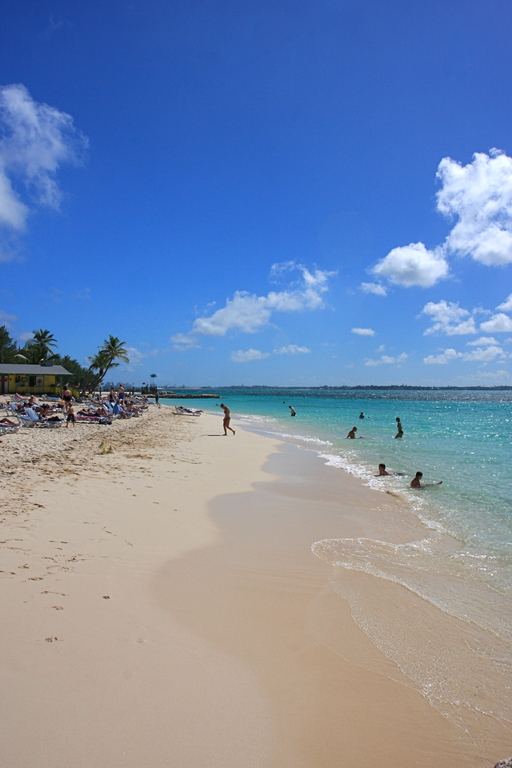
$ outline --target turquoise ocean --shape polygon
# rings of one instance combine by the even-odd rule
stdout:
[[[350,601],[353,616],[373,642],[413,680],[433,705],[465,729],[471,731],[471,714],[484,713],[504,723],[512,723],[512,496],[510,465],[512,457],[512,390],[367,390],[231,388],[216,390],[236,418],[253,430],[276,437],[314,453],[322,462],[356,476],[378,491],[390,490],[404,501],[406,508],[422,525],[423,534],[418,540],[399,545],[368,539],[331,539],[311,543],[313,552],[333,567],[333,588]],[[401,621],[391,620],[385,605],[380,609],[346,587],[343,578],[335,578],[344,571],[359,571],[405,587],[418,603],[419,611]],[[423,472],[423,482],[443,481],[443,485],[419,491],[408,486],[417,469]],[[161,401],[219,412],[218,401]],[[392,472],[405,473],[384,479],[375,477],[380,461]],[[365,439],[347,440],[346,435],[354,425]],[[404,432],[403,438],[396,440],[396,417],[400,417]],[[290,417],[290,404],[296,411],[296,417]]]

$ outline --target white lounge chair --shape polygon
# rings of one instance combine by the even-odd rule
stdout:
[[[23,425],[30,427],[36,426],[45,427],[60,427],[64,421],[50,421],[46,419],[41,419],[35,411],[31,408],[26,408],[24,413],[22,415],[21,413],[17,414]]]
[[[4,424],[0,423],[0,434],[4,434],[13,433],[17,431],[21,428],[22,425],[21,422],[17,424]]]
[[[179,406],[175,406],[175,413],[179,415],[198,416],[202,415],[203,411],[198,409],[190,409],[185,407]]]

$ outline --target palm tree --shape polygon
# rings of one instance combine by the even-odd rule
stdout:
[[[114,361],[119,360],[125,363],[130,363],[127,351],[124,346],[127,342],[122,341],[117,337],[110,335],[99,348],[100,352],[105,352],[110,361],[110,365],[107,367],[112,367]]]
[[[30,356],[34,362],[39,362],[53,358],[52,350],[57,348],[58,346],[56,339],[48,330],[39,329],[39,330],[33,332],[33,338],[28,341],[25,346],[31,352]]]
[[[157,377],[157,374],[153,373],[151,375],[150,373],[150,378],[153,379]],[[156,385],[155,387],[155,391],[157,389]]]
[[[40,329],[33,332],[33,337],[27,341],[23,348],[23,353],[16,354],[16,359],[22,360],[34,364],[39,364],[43,362],[52,360],[55,356],[52,352],[52,348],[57,348],[57,342],[54,336],[47,330]]]
[[[108,339],[98,348],[98,352],[93,356],[88,358],[91,371],[96,371],[95,378],[93,385],[94,388],[102,382],[107,373],[111,368],[116,367],[120,364],[117,360],[125,363],[129,363],[129,359],[126,348],[124,346],[126,342],[121,341],[118,337],[110,335]]]

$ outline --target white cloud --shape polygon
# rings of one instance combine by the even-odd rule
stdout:
[[[231,359],[233,362],[242,363],[248,362],[256,360],[261,360],[267,358],[271,354],[262,352],[255,349],[251,348],[245,351],[241,350],[235,351],[231,353]]]
[[[88,140],[74,127],[72,117],[48,105],[35,102],[22,84],[4,86],[0,88],[0,225],[9,230],[21,232],[25,227],[30,209],[13,187],[13,183],[21,182],[30,194],[33,202],[59,210],[61,192],[56,180],[56,173],[63,163],[79,163]]]
[[[442,185],[437,195],[437,210],[447,218],[457,220],[443,244],[430,251],[420,242],[395,248],[369,271],[376,276],[406,287],[417,286],[428,288],[449,276],[449,268],[447,259],[448,255],[468,256],[488,266],[501,266],[512,263],[512,158],[495,149],[488,154],[475,152],[472,162],[464,166],[448,157],[441,159],[436,174]],[[512,308],[512,294],[499,309]]]
[[[407,287],[417,286],[425,288],[431,287],[440,280],[448,277],[449,269],[448,263],[445,258],[442,249],[428,250],[423,243],[419,242],[391,250],[386,257],[370,270],[375,276],[386,278],[393,283]]]
[[[208,317],[197,318],[193,323],[191,335],[182,338],[191,338],[195,335],[225,336],[231,330],[247,333],[255,333],[267,325],[274,312],[300,312],[324,307],[323,295],[328,289],[328,278],[336,273],[316,269],[312,271],[303,265],[292,262],[272,265],[271,277],[276,278],[292,270],[299,271],[301,278],[282,291],[271,291],[265,296],[258,296],[245,291],[236,291],[232,299],[227,300],[225,306],[218,310]]]
[[[386,296],[387,294],[387,290],[384,286],[379,283],[374,283],[364,282],[359,286],[362,291],[366,293],[373,293],[371,294]]]
[[[430,355],[424,358],[423,362],[427,364],[446,364],[453,360],[461,357],[461,353],[459,353],[455,350],[451,348],[450,349],[446,349],[441,353],[437,355]]]
[[[402,353],[395,357],[387,355],[381,355],[380,359],[377,360],[373,359],[366,359],[364,364],[369,367],[376,366],[384,364],[395,364],[399,365],[404,362],[408,359],[408,355],[406,353]]]
[[[496,345],[499,343],[492,337],[480,337],[479,339],[465,343],[469,346],[483,346]]]
[[[141,352],[138,348],[132,347],[126,347],[127,353],[129,359],[129,363],[121,364],[122,370],[133,371],[134,367],[142,365],[144,360],[150,357],[155,357],[159,353],[159,349],[154,349],[150,351],[145,353]]]
[[[181,334],[176,334],[171,337],[171,341],[173,342],[174,348],[179,351],[183,351],[187,349],[194,348],[199,348],[200,346],[197,341],[196,337],[179,333]]]
[[[22,332],[15,333],[14,336],[16,340],[19,345],[24,345],[28,341],[34,338],[33,332],[29,331],[20,331]],[[84,359],[87,360],[87,358]]]
[[[28,207],[21,201],[16,193],[13,189],[10,181],[6,174],[5,166],[0,155],[0,224],[16,230],[24,230],[26,219],[28,215]]]
[[[311,350],[304,346],[298,346],[293,344],[291,345],[284,346],[279,349],[274,349],[273,354],[280,355],[284,355],[307,354],[311,352]]]
[[[511,293],[504,302],[497,306],[496,308],[505,312],[512,312],[512,293]]]
[[[0,311],[0,326],[4,326],[8,329],[15,323],[18,318],[14,315],[9,314],[1,310]]]
[[[512,332],[512,319],[503,313],[498,313],[488,320],[480,324],[480,329],[485,332],[491,333]]]
[[[127,353],[130,361],[130,365],[139,365],[142,361],[142,359],[146,356],[137,349],[138,348],[131,347],[126,347]]]
[[[435,323],[423,333],[429,335],[436,333],[443,333],[450,336],[457,335],[465,335],[477,333],[477,329],[473,318],[468,310],[459,307],[458,303],[448,302],[442,300],[438,303],[430,302],[423,307],[422,313],[430,316]]]
[[[505,384],[509,382],[511,378],[511,374],[505,370],[499,370],[495,372],[487,372],[479,371],[471,376],[457,377],[458,380],[463,379],[465,383],[471,382],[475,384],[492,381],[495,385],[500,383]]]
[[[497,357],[504,358],[506,355],[500,346],[493,345],[486,348],[487,349],[477,348],[469,353],[463,353],[462,360],[467,361],[488,362],[495,359]]]
[[[483,153],[475,153],[472,162],[464,167],[450,158],[444,158],[439,164],[437,175],[443,185],[437,196],[437,209],[447,217],[458,217],[458,221],[446,239],[446,247],[450,252],[470,257],[488,266],[504,265],[512,262],[512,158],[496,150],[491,150],[490,155]]]
[[[502,348],[493,344],[485,349],[479,347],[470,352],[461,353],[451,348],[445,350],[441,353],[437,355],[429,355],[422,361],[427,364],[446,364],[456,359],[459,359],[466,362],[476,362],[487,363],[499,357],[502,359],[507,357]]]
[[[362,336],[374,336],[376,333],[373,329],[369,328],[360,328],[356,327],[351,329],[351,333]]]

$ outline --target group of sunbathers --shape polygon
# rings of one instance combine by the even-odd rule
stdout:
[[[98,394],[90,405],[85,406],[75,413],[72,393],[67,384],[62,392],[62,401],[54,400],[50,403],[39,403],[33,395],[26,399],[17,394],[18,402],[10,402],[10,408],[14,415],[20,417],[20,422],[23,417],[29,417],[32,422],[61,422],[66,421],[66,426],[73,425],[78,421],[83,422],[87,421],[106,424],[111,424],[113,417],[117,416],[124,419],[134,416],[138,418],[148,406],[147,398],[139,399],[127,396],[123,387],[120,384],[117,394],[112,387],[108,396],[104,399]],[[13,419],[6,416],[0,419],[0,426],[6,431],[11,428],[17,428],[21,425]]]

